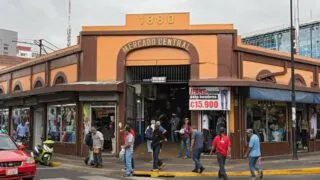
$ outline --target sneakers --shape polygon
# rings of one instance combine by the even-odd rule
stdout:
[[[204,172],[203,171],[206,169],[203,167],[201,167],[199,172],[200,174]]]
[[[184,159],[190,159],[192,157],[186,156],[185,155]]]
[[[199,170],[195,169],[193,170],[192,171],[192,172],[197,173],[199,172],[197,171]]]
[[[153,169],[150,171],[154,172],[158,172],[160,170],[158,169]]]
[[[263,171],[261,169],[259,172],[259,178],[262,179],[263,177]]]
[[[161,170],[165,168],[166,164],[162,163],[159,168],[159,170]]]

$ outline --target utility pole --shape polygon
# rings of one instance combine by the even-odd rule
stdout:
[[[39,46],[40,52],[39,50],[40,57],[42,54],[42,45],[43,47],[42,39],[40,39],[39,42]]]
[[[67,36],[67,47],[70,47],[71,45],[71,0],[69,0],[68,11],[68,21]]]
[[[295,70],[294,57],[296,48],[295,31],[293,23],[293,0],[290,0],[290,19],[291,25],[290,29],[291,35],[291,76],[292,103],[291,101],[292,105],[292,152],[293,150],[292,159],[294,160],[298,160],[297,150],[296,135],[296,124],[297,126],[296,117],[296,102],[295,83]]]

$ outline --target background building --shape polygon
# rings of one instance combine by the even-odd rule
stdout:
[[[289,27],[281,29],[253,35],[242,38],[242,42],[244,43],[261,47],[269,49],[276,50],[284,52],[290,52],[290,31]],[[299,55],[320,59],[320,21],[316,21],[300,25],[299,40]]]
[[[18,35],[18,33],[14,31],[2,29],[0,29],[0,55],[12,56],[16,56],[16,50]]]
[[[16,56],[18,57],[25,58],[34,58],[39,57],[39,53],[35,50],[33,49],[36,49],[30,46],[28,46],[18,45],[17,48],[17,52]]]

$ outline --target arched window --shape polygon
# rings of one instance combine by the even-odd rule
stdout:
[[[34,88],[38,88],[42,87],[42,83],[39,79],[38,81],[36,81]]]
[[[53,83],[54,85],[67,83],[68,82],[67,79],[66,75],[62,72],[58,72],[55,77]]]
[[[266,82],[276,83],[276,80],[274,75],[268,70],[261,70],[258,74],[256,78],[257,81],[261,81]]]
[[[15,84],[14,91],[14,92],[21,91],[21,88],[19,84],[17,84],[16,86]]]
[[[55,81],[55,84],[61,84],[65,83],[65,79],[61,76],[58,76]]]
[[[0,90],[0,95],[3,95],[3,91],[1,87]]]

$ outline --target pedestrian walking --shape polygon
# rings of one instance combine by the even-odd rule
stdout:
[[[125,143],[122,147],[124,150],[125,148],[125,153],[124,157],[125,167],[126,171],[124,175],[126,177],[132,176],[133,172],[132,164],[133,154],[134,141],[134,137],[130,132],[130,127],[126,126],[124,132],[126,134],[126,138]]]
[[[95,166],[96,168],[100,168],[103,167],[102,163],[102,152],[104,143],[104,139],[103,134],[94,127],[92,127],[91,130],[92,134],[93,150]]]
[[[255,172],[257,171],[260,179],[264,178],[263,177],[263,170],[259,167],[259,163],[257,163],[261,156],[260,141],[259,137],[255,134],[254,134],[252,129],[248,129],[246,132],[249,139],[249,146],[244,156],[246,159],[248,156],[249,162],[249,167],[251,174],[251,176],[252,180],[256,180],[256,176]]]
[[[156,123],[155,128],[153,132],[152,139],[153,161],[153,167],[152,171],[158,171],[162,168],[164,164],[163,164],[162,160],[159,159],[160,150],[161,148],[161,144],[165,141],[165,137],[163,133],[162,133],[160,129],[160,125]]]
[[[225,129],[224,127],[220,127],[219,132],[220,134],[216,136],[212,142],[212,149],[210,153],[212,155],[214,150],[215,152],[216,150],[217,158],[217,159],[219,166],[218,178],[220,179],[227,180],[228,178],[225,168],[225,164],[227,157],[230,157],[231,149],[231,143],[228,136],[225,135]]]
[[[181,158],[183,153],[184,149],[186,149],[186,156],[184,158],[186,159],[191,157],[190,154],[190,137],[192,132],[190,126],[190,122],[188,118],[185,118],[185,122],[181,130],[180,131],[180,132],[182,135],[181,141],[180,150],[178,154],[178,157]]]
[[[130,129],[130,133],[133,137],[135,141],[135,136],[136,136],[135,132],[130,126],[130,124],[128,123],[126,123],[124,130],[120,130],[124,132],[127,127],[129,127]],[[131,164],[132,162],[132,166],[133,172],[135,167],[134,162],[134,156],[133,158],[134,153],[132,156]],[[127,135],[125,132],[123,135],[123,144],[125,144]],[[125,168],[123,169],[122,170],[122,171],[126,171],[126,168]],[[133,151],[134,149],[134,144],[133,146]],[[126,164],[125,162],[123,163]],[[123,159],[125,160],[125,158]]]
[[[90,131],[86,134],[85,139],[85,143],[86,145],[89,149],[88,155],[85,159],[84,161],[86,165],[94,165],[93,151],[93,147],[92,132]]]
[[[25,143],[28,137],[29,131],[29,129],[25,122],[26,121],[22,121],[17,127],[16,132],[18,140],[20,140],[24,143]]]
[[[203,144],[204,140],[203,135],[200,131],[199,132],[193,124],[192,128],[191,145],[190,151],[192,152],[192,158],[195,164],[195,167],[193,171],[191,172],[202,173],[205,169],[202,164],[200,160],[201,154],[203,151]]]
[[[5,125],[2,125],[0,130],[0,134],[8,134],[8,130],[7,132],[6,127]]]
[[[178,116],[174,113],[173,112],[170,123],[171,125],[171,141],[174,142],[178,141],[177,132],[175,131],[177,131],[180,120]]]
[[[152,142],[153,130],[154,132],[156,122],[155,120],[151,120],[151,124],[147,127],[145,132],[145,136],[147,140],[147,152],[151,154],[151,161],[153,160],[153,156],[152,152],[153,152],[151,144]]]

